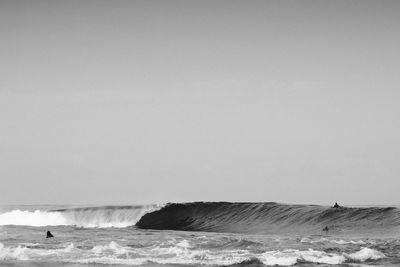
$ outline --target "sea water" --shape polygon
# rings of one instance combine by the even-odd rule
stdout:
[[[352,210],[358,214],[359,225],[350,225],[356,229],[351,231],[341,225],[349,226],[348,221],[354,220],[354,214],[344,211],[342,216],[349,216],[353,218],[341,217],[347,222],[341,224],[336,217],[329,213],[337,227],[333,224],[327,233],[316,227],[314,222],[304,214],[300,215],[307,223],[293,221],[290,216],[295,216],[299,209],[313,216],[327,216],[326,213],[316,214],[330,207],[311,206],[295,206],[276,204],[255,204],[243,205],[215,203],[211,205],[224,206],[217,211],[214,206],[207,214],[208,205],[198,204],[179,204],[172,210],[162,206],[124,206],[88,207],[52,206],[4,206],[0,208],[0,266],[103,266],[113,265],[137,266],[266,266],[400,266],[400,235],[396,222],[397,218],[383,218],[379,221],[373,212],[383,212],[382,216],[389,216],[382,209]],[[155,214],[159,228],[164,224],[173,225],[179,230],[143,229],[143,222],[152,218],[142,219],[150,215]],[[272,210],[281,209],[277,219],[271,209],[271,205],[275,205]],[[46,238],[46,231],[51,231],[55,238]],[[392,208],[390,214],[397,214],[398,208]],[[374,227],[362,225],[370,221]],[[202,221],[195,220],[200,212]],[[221,224],[222,217],[230,219]],[[224,214],[220,219],[215,212]],[[269,229],[262,232],[262,225]],[[369,220],[361,220],[367,216]],[[368,227],[374,230],[367,231]],[[292,224],[290,228],[288,221]]]

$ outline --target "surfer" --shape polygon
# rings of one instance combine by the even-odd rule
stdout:
[[[53,238],[54,237],[50,231],[47,231],[46,238]]]
[[[339,208],[340,207],[336,201],[333,207],[334,208]]]
[[[327,226],[323,228],[323,231],[327,233],[328,233],[329,229],[329,227]]]

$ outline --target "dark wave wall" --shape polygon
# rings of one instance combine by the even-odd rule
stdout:
[[[286,232],[290,233],[315,232],[319,233],[327,225],[332,232],[345,232],[368,231],[397,228],[400,224],[400,211],[394,207],[345,208],[347,207],[336,208],[314,205],[289,205],[270,202],[264,203],[240,203],[218,202],[194,202],[192,203],[171,203],[156,211],[150,212],[142,216],[136,225],[138,228],[147,229],[170,230],[201,231],[249,233],[279,233]]]

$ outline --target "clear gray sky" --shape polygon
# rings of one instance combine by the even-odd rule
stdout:
[[[290,203],[330,204],[335,201],[350,204],[399,204],[400,172],[400,52],[400,1],[174,1],[90,1],[86,0],[44,1],[0,0],[0,204],[125,204],[204,200],[251,201],[274,201]]]

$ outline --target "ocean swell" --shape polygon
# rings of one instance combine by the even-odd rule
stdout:
[[[73,226],[87,228],[99,228],[116,227],[120,228],[134,226],[143,229],[172,230],[223,232],[244,233],[269,233],[308,234],[321,233],[322,229],[327,226],[330,234],[359,232],[370,233],[375,230],[381,233],[386,232],[390,234],[400,230],[400,211],[394,207],[344,208],[335,208],[313,205],[292,205],[269,202],[265,203],[240,203],[218,202],[194,202],[192,203],[172,203],[165,205],[133,206],[108,206],[71,208],[47,210],[21,210],[17,209],[0,213],[0,225],[23,225],[40,227],[45,226]]]

